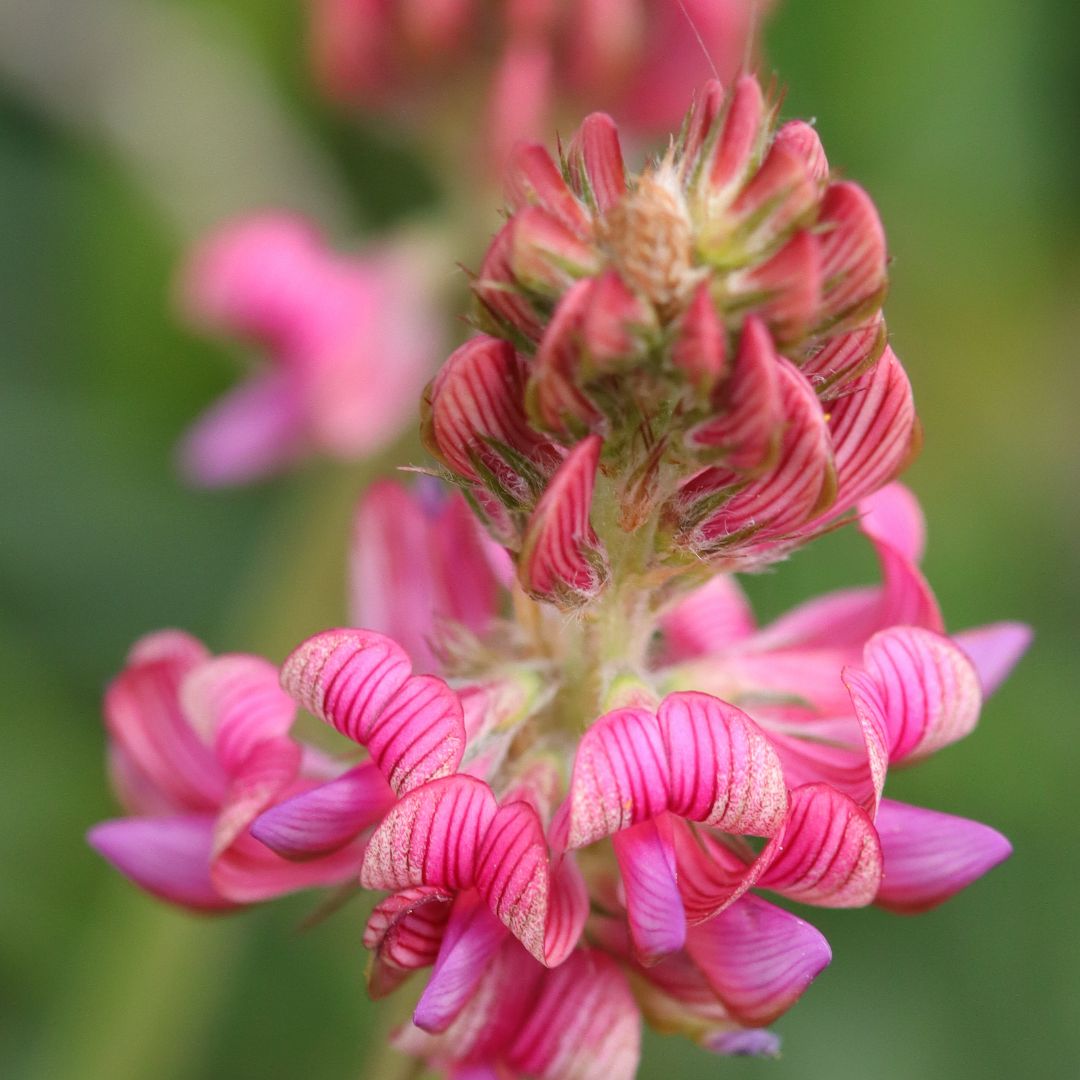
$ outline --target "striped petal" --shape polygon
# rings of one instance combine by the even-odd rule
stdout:
[[[872,200],[859,185],[845,181],[829,185],[822,202],[819,217],[821,255],[825,284],[823,301],[825,317],[832,323],[858,312],[867,303],[881,304],[886,284],[886,243],[883,227]]]
[[[704,174],[713,191],[720,192],[741,181],[748,171],[761,137],[765,113],[765,104],[761,88],[756,78],[745,74],[738,79],[725,105],[721,130],[715,144],[712,158]]]
[[[770,1024],[794,1004],[813,980],[831,962],[831,951],[825,938],[812,926],[793,915],[752,895],[746,895],[715,918],[692,929],[687,938],[687,951],[731,1014],[739,1021],[752,1025]]]
[[[185,678],[180,688],[180,703],[190,722],[213,747],[218,759],[231,774],[238,770],[255,747],[265,740],[281,738],[289,733],[295,714],[295,704],[280,686],[278,668],[260,657],[248,655],[224,655],[207,661],[196,668]]]
[[[804,360],[797,361],[803,374],[810,379],[815,391],[824,400],[834,399],[849,382],[868,371],[882,356],[888,340],[884,318],[879,313],[873,320],[846,333],[832,335],[821,345],[811,350]]]
[[[671,820],[667,814],[643,822],[613,835],[613,844],[626,897],[627,919],[636,957],[646,967],[683,948],[686,938],[686,921],[677,882],[677,871]]]
[[[816,131],[809,123],[799,120],[793,120],[785,123],[777,130],[774,141],[781,144],[794,151],[806,163],[809,173],[815,180],[822,181],[827,180],[829,173],[829,167],[824,149]]]
[[[708,282],[703,282],[696,290],[682,317],[677,336],[671,348],[671,361],[685,376],[701,396],[709,396],[724,374],[727,361],[727,346],[725,328],[711,296]]]
[[[524,588],[535,597],[565,604],[576,604],[595,596],[603,586],[607,576],[606,555],[589,519],[596,473],[602,444],[600,437],[593,435],[581,442],[572,450],[549,483],[526,527],[518,567],[518,576]]]
[[[561,172],[544,146],[538,143],[520,142],[513,149],[506,170],[507,195],[512,208],[519,211],[529,206],[538,206],[555,218],[565,227],[578,234],[587,235],[590,223],[584,208],[568,187]]]
[[[582,737],[576,754],[570,784],[568,845],[573,848],[582,847],[664,812],[667,808],[670,785],[670,773],[665,746],[655,717],[647,709],[625,708],[608,714],[595,722]]]
[[[884,855],[884,877],[875,899],[875,904],[900,913],[914,913],[927,910],[943,902],[976,880],[1010,855],[1012,848],[1007,839],[988,825],[923,808],[883,799],[875,823]]]
[[[640,1055],[640,1016],[627,982],[614,961],[596,950],[577,950],[566,962],[546,975],[539,994],[507,1054],[507,1064],[518,1073],[545,1080],[633,1080]]]
[[[787,797],[781,765],[765,734],[744,712],[709,695],[693,692],[669,694],[660,705],[658,720],[670,772],[668,808],[674,813],[733,834],[772,835],[780,827],[787,810]]]
[[[981,692],[975,668],[960,648],[941,635],[914,627],[898,627],[876,634],[867,644],[864,651],[864,663],[877,691],[876,705],[880,712],[879,722],[886,737],[891,762],[924,757],[970,733],[977,721],[981,704]]]
[[[881,848],[870,817],[851,799],[825,784],[811,784],[794,789],[791,796],[791,807],[775,857],[758,882],[759,887],[771,889],[799,902],[827,907],[858,907],[871,903],[880,885],[882,874]]]
[[[755,302],[754,307],[766,321],[780,344],[800,341],[816,319],[820,307],[823,278],[819,247],[811,232],[801,230],[768,260],[755,266],[741,278],[738,288]]]
[[[372,762],[364,762],[336,778],[286,799],[262,813],[251,826],[251,835],[284,858],[305,859],[335,851],[356,838],[363,830],[376,822],[393,804],[395,796],[380,772]]]
[[[602,113],[592,113],[583,121],[568,148],[567,164],[571,182],[580,195],[588,201],[601,214],[606,213],[622,199],[626,190],[625,172],[617,128],[611,117]]]
[[[378,999],[392,992],[415,970],[432,965],[438,956],[446,925],[451,912],[452,898],[447,892],[431,887],[416,887],[393,893],[375,906],[365,927],[363,945],[374,953],[368,976],[368,989],[371,996]]]
[[[476,878],[477,860],[481,843],[495,815],[495,799],[486,784],[467,775],[455,775],[433,781],[405,795],[387,814],[368,842],[360,874],[360,881],[364,888],[398,890],[425,885],[457,891],[472,887]]]

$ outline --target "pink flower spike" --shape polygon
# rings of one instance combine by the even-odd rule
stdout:
[[[571,606],[591,598],[600,591],[607,579],[606,555],[589,519],[595,480],[602,444],[599,436],[593,434],[575,446],[550,481],[525,529],[518,566],[518,579],[530,595]]]
[[[927,910],[943,902],[973,882],[1009,856],[1012,850],[1008,840],[995,830],[981,823],[923,808],[882,799],[875,823],[884,855],[884,876],[874,903],[894,912],[912,914]]]
[[[613,834],[612,840],[626,897],[627,919],[636,958],[643,966],[650,966],[682,948],[686,940],[686,923],[677,881],[677,868],[670,816],[664,814]]]
[[[413,1021],[420,1029],[435,1033],[445,1031],[472,997],[490,962],[508,934],[506,927],[492,914],[485,902],[476,891],[468,891],[457,897],[445,930],[431,976],[414,1012]]]
[[[943,636],[916,627],[898,627],[875,634],[864,648],[864,664],[877,689],[882,729],[886,734],[890,760],[894,762],[924,757],[970,733],[977,723],[982,697],[977,672],[962,650]]]
[[[774,141],[792,150],[804,160],[813,179],[823,182],[829,177],[829,167],[825,152],[818,134],[812,125],[800,120],[793,120],[784,124],[777,130]]]
[[[789,806],[780,762],[765,735],[744,712],[705,693],[687,692],[666,696],[657,714],[670,773],[669,807],[673,813],[733,834],[772,835],[780,828]]]
[[[726,336],[723,322],[712,300],[708,282],[703,282],[696,290],[683,316],[678,335],[672,349],[672,361],[685,375],[700,395],[707,398],[726,371]]]
[[[1024,624],[1012,622],[1000,622],[953,634],[952,639],[964,652],[973,663],[980,681],[983,697],[987,698],[996,691],[1029,647],[1033,636],[1032,628]]]
[[[284,858],[301,860],[335,851],[352,841],[366,828],[378,821],[393,804],[395,796],[378,769],[372,762],[364,762],[332,780],[284,800],[262,813],[251,826],[251,835]]]
[[[106,821],[92,828],[87,835],[88,843],[122,873],[148,892],[166,901],[199,910],[225,910],[236,906],[217,891],[210,879],[210,865],[214,820],[213,814],[150,818],[129,818]]]
[[[567,156],[567,163],[572,183],[580,196],[593,205],[600,214],[604,214],[617,205],[626,193],[625,171],[617,127],[611,117],[603,113],[593,113],[584,120],[571,142]]]
[[[758,885],[800,902],[819,906],[840,908],[865,906],[873,901],[881,883],[883,859],[879,840],[868,815],[850,799],[826,784],[810,784],[797,788],[791,795],[791,807],[775,857],[759,880]]]
[[[437,958],[446,924],[451,913],[452,897],[446,892],[430,887],[417,887],[390,894],[375,906],[365,928],[363,943],[373,954],[368,979],[368,991],[377,1000],[392,992],[415,970],[432,965]]]
[[[764,1025],[773,1022],[795,1003],[813,980],[831,962],[831,950],[825,938],[812,926],[793,915],[752,895],[746,895],[713,919],[692,928],[688,936],[687,951],[735,1019],[749,1025]]]

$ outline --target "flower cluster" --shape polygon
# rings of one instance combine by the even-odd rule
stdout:
[[[770,6],[767,0],[584,0],[571,4],[539,0],[439,0],[313,0],[310,49],[316,78],[330,97],[369,109],[428,114],[435,108],[477,109],[476,97],[486,104],[484,159],[499,165],[519,137],[546,137],[557,119],[583,101],[609,109],[643,135],[662,134],[676,124],[690,94],[713,70],[726,80],[747,62],[756,23]]]
[[[140,641],[105,699],[115,784],[132,816],[96,827],[89,839],[117,867],[150,892],[192,908],[229,908],[313,885],[351,882],[380,894],[364,931],[372,996],[388,995],[424,968],[431,971],[395,1044],[448,1075],[618,1080],[635,1074],[642,1019],[720,1053],[773,1054],[778,1043],[769,1029],[832,958],[817,929],[760,893],[809,906],[922,911],[945,900],[1009,855],[1009,843],[990,826],[884,797],[890,769],[921,760],[972,732],[981,706],[1026,648],[1027,628],[1005,622],[950,636],[920,566],[924,525],[913,495],[893,481],[918,440],[910,384],[888,344],[880,308],[886,286],[884,233],[866,193],[831,176],[814,129],[798,121],[783,124],[755,78],[741,77],[729,92],[707,83],[665,155],[628,177],[612,120],[590,116],[557,163],[539,145],[520,145],[509,168],[510,214],[473,281],[482,331],[452,354],[424,393],[421,428],[443,478],[372,485],[356,512],[350,565],[352,624],[305,640],[278,669],[254,656],[211,657],[190,637],[170,631]],[[880,584],[822,596],[759,628],[732,574],[779,559],[850,512],[880,561]],[[276,269],[264,262],[253,276],[203,273],[203,307],[270,340],[290,341],[290,304],[336,301],[331,284],[282,294]],[[299,706],[366,754],[331,760],[289,735]]]

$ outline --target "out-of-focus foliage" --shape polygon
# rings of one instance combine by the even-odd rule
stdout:
[[[312,903],[303,897],[241,917],[195,920],[151,903],[112,873],[82,844],[83,829],[111,811],[101,767],[100,691],[135,635],[164,624],[184,625],[218,649],[261,649],[276,657],[309,632],[344,618],[343,555],[350,501],[365,476],[323,466],[258,490],[214,496],[184,490],[171,471],[171,445],[187,420],[233,377],[220,352],[181,333],[167,310],[171,270],[188,238],[152,181],[112,142],[10,74],[0,48],[0,181],[0,472],[0,676],[4,690],[0,901],[0,1075],[37,1080],[390,1077],[381,1028],[389,1019],[365,1002],[360,912],[348,907],[310,932],[297,932]],[[719,1062],[677,1040],[649,1040],[641,1076],[952,1080],[990,1076],[1064,1076],[1079,1056],[1076,893],[1080,880],[1073,799],[1075,760],[1078,461],[1072,414],[1080,389],[1080,222],[1076,193],[1076,13],[1062,0],[811,4],[788,0],[771,25],[767,50],[788,91],[785,114],[817,116],[833,162],[872,191],[886,223],[894,259],[889,314],[895,345],[912,376],[927,436],[923,456],[908,478],[927,508],[931,541],[926,567],[953,629],[1002,617],[1029,620],[1038,631],[1033,651],[987,708],[977,735],[891,785],[890,794],[993,823],[1015,842],[1014,858],[942,909],[912,921],[877,913],[814,912],[834,948],[834,964],[780,1027],[787,1051],[781,1062]],[[321,110],[303,81],[298,4],[129,0],[130,11],[177,7],[210,37],[222,31],[265,75],[283,116],[316,145],[333,190],[354,194],[326,216],[374,228],[436,198],[433,180],[388,133],[361,132]],[[764,613],[874,569],[855,535],[835,535],[749,586]],[[229,99],[204,110],[207,125],[228,117]],[[188,130],[179,155],[197,159],[201,144]]]

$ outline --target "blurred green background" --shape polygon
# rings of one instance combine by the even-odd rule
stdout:
[[[226,354],[181,332],[169,314],[170,274],[190,237],[223,214],[275,202],[310,211],[335,230],[374,230],[437,199],[438,184],[388,133],[362,132],[319,106],[305,79],[299,0],[0,0],[0,474],[0,669],[5,705],[0,802],[0,1076],[31,1080],[191,1080],[232,1076],[334,1078],[390,1075],[380,1049],[387,1017],[364,1000],[360,913],[349,909],[308,933],[297,929],[312,900],[301,897],[230,919],[190,919],[140,896],[83,846],[84,828],[114,810],[102,772],[101,691],[134,637],[159,625],[183,625],[219,649],[263,650],[276,657],[310,631],[341,621],[345,522],[362,474],[320,465],[260,489],[221,495],[186,491],[171,472],[170,447],[188,419],[235,377]],[[927,437],[924,454],[909,476],[930,518],[928,571],[953,629],[1005,617],[1034,623],[1037,643],[969,740],[890,784],[890,794],[991,822],[1015,841],[1014,858],[943,909],[913,920],[871,911],[812,913],[834,947],[834,964],[779,1027],[786,1049],[780,1062],[719,1061],[678,1040],[648,1037],[641,1077],[932,1080],[1017,1076],[1073,1077],[1080,1055],[1080,1004],[1076,779],[1077,445],[1080,255],[1077,8],[1063,1],[911,0],[901,5],[787,0],[768,29],[768,57],[789,88],[785,114],[816,117],[832,162],[870,188],[881,207],[894,257],[889,327],[914,382]],[[749,585],[765,616],[814,591],[875,573],[856,537],[837,535]]]

